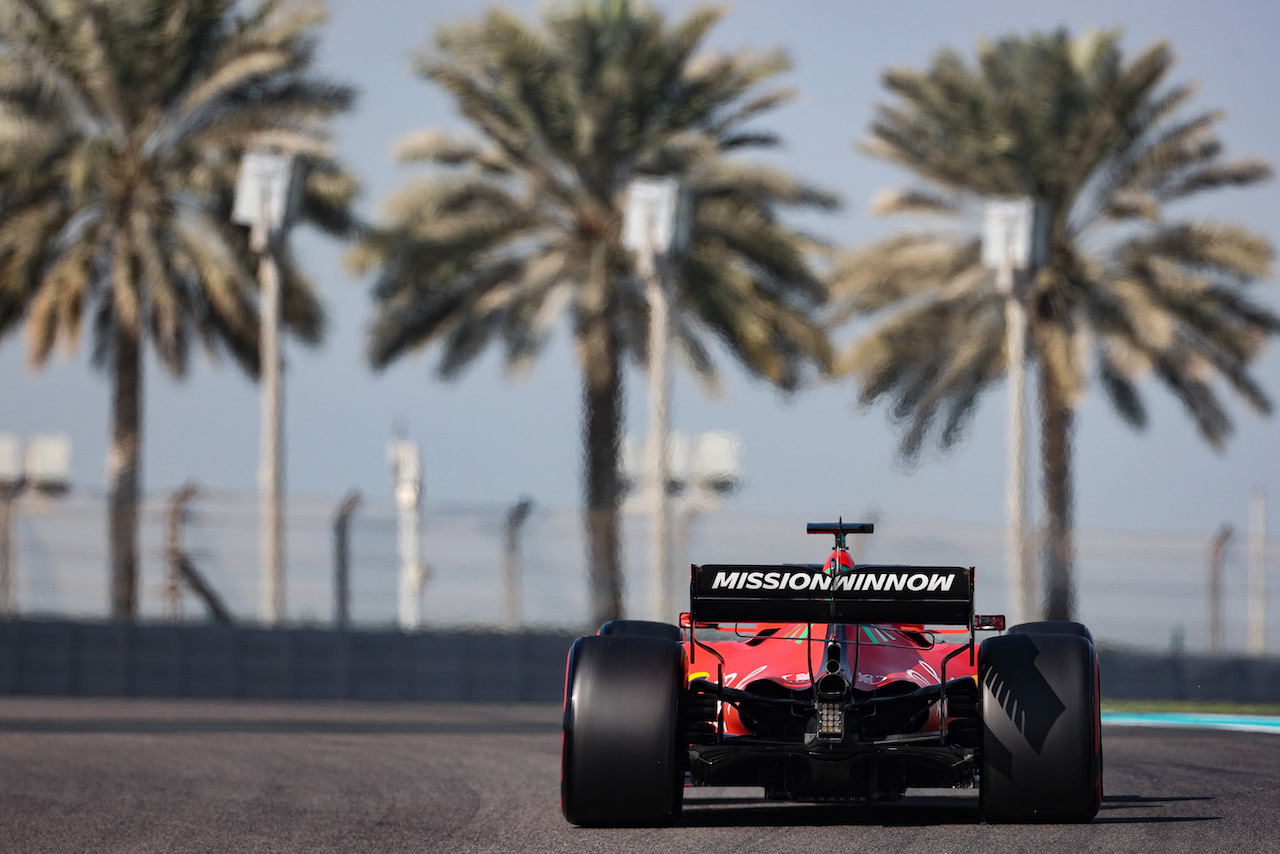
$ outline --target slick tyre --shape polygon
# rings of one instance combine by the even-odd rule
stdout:
[[[602,636],[613,635],[651,637],[679,642],[683,640],[683,633],[679,627],[668,623],[654,621],[632,620],[615,620],[604,623],[597,634]]]
[[[1092,642],[1093,638],[1089,629],[1081,623],[1070,621],[1036,621],[1015,625],[1007,630],[1007,634],[1060,634],[1084,637]]]
[[[562,756],[562,810],[567,821],[580,826],[648,826],[672,824],[681,811],[686,754],[681,725],[681,702],[685,682],[684,648],[674,641],[634,635],[605,635],[579,638],[571,649],[567,665]]]
[[[1075,634],[1012,634],[983,641],[980,651],[982,743],[980,774],[980,801],[983,818],[992,822],[1087,822],[1096,815],[1102,799],[1102,773],[1097,658],[1091,641]]]

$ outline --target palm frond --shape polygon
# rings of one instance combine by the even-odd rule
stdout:
[[[414,62],[416,72],[445,89],[478,133],[479,141],[460,140],[428,130],[403,144],[402,157],[443,167],[394,195],[383,211],[383,225],[370,231],[347,260],[356,270],[379,271],[372,290],[379,315],[371,331],[371,359],[379,366],[420,344],[440,343],[442,373],[453,376],[501,334],[512,369],[524,367],[541,346],[552,318],[568,311],[586,371],[608,348],[593,336],[616,335],[625,353],[644,359],[648,307],[633,271],[631,254],[620,246],[623,190],[636,171],[679,176],[693,193],[693,243],[671,286],[682,316],[675,321],[682,345],[698,369],[712,370],[705,336],[716,336],[750,369],[786,385],[796,382],[806,364],[825,360],[825,335],[812,318],[826,291],[811,265],[819,243],[781,224],[783,209],[835,209],[836,197],[778,170],[730,159],[729,152],[776,143],[776,134],[753,123],[791,97],[784,91],[760,92],[758,88],[790,66],[782,52],[713,54],[702,51],[703,39],[722,12],[701,7],[672,27],[650,7],[625,3],[550,8],[537,28],[502,10],[444,28]],[[488,279],[496,269],[511,277],[501,288]],[[458,295],[461,287],[478,290],[472,297]],[[543,269],[558,270],[554,283]]]
[[[875,215],[882,216],[898,214],[927,214],[943,216],[955,216],[963,212],[963,203],[953,196],[935,193],[923,188],[885,190],[878,194],[872,202],[871,210]]]
[[[322,4],[294,0],[267,0],[240,14],[232,0],[140,0],[130,3],[29,1],[0,5],[0,132],[12,134],[14,144],[0,160],[5,186],[23,197],[0,209],[0,288],[38,311],[28,325],[32,357],[43,361],[56,338],[74,343],[88,314],[97,361],[110,356],[112,334],[128,334],[149,340],[163,365],[179,375],[187,368],[191,341],[202,340],[212,356],[224,344],[247,370],[256,371],[257,327],[251,297],[254,264],[244,231],[228,222],[240,155],[265,139],[306,153],[312,160],[300,214],[332,234],[351,234],[357,226],[349,208],[358,187],[325,148],[325,121],[351,105],[354,90],[310,75],[317,27],[326,18]],[[286,326],[305,342],[316,341],[323,330],[323,309],[287,252],[283,261]]]
[[[888,70],[881,80],[893,100],[878,107],[862,150],[905,168],[923,183],[880,199],[886,213],[955,215],[994,195],[1030,195],[1049,206],[1049,256],[1028,287],[1034,358],[1068,407],[1084,393],[1090,360],[1109,398],[1125,422],[1142,427],[1148,418],[1136,385],[1149,372],[1178,396],[1211,444],[1223,441],[1231,423],[1211,384],[1217,376],[1258,411],[1269,411],[1270,400],[1247,369],[1268,337],[1280,333],[1274,314],[1241,295],[1239,288],[1272,275],[1274,249],[1251,230],[1223,223],[1166,223],[1166,205],[1209,190],[1253,185],[1272,176],[1270,165],[1255,158],[1227,160],[1215,131],[1223,116],[1213,110],[1181,119],[1196,87],[1165,84],[1175,58],[1168,44],[1157,43],[1126,60],[1117,31],[1099,31],[1077,40],[1062,32],[1006,37],[980,45],[976,64],[949,50],[938,53],[927,70]],[[987,375],[967,375],[949,359],[972,345],[966,337],[950,337],[938,308],[950,294],[990,292],[995,279],[977,274],[977,242],[946,234],[900,234],[841,258],[831,275],[836,325],[877,312],[890,318],[870,327],[862,342],[843,355],[839,367],[859,377],[863,403],[890,400],[890,416],[902,423],[904,451],[916,454],[930,435],[945,445],[960,427],[935,430],[946,402],[967,413]],[[931,326],[928,339],[918,337],[903,318]],[[1108,227],[1118,221],[1127,226],[1108,241]],[[967,332],[968,315],[954,321]]]
[[[980,244],[971,238],[955,235],[928,233],[903,233],[863,249],[846,254],[838,263],[830,278],[834,309],[833,322],[839,324],[861,315],[871,314],[896,304],[909,302],[917,297],[947,289],[956,280],[979,273]]]

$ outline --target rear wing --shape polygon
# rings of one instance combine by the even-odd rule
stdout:
[[[690,617],[694,624],[728,622],[893,623],[966,626],[972,630],[974,606],[973,568],[860,565],[853,571],[832,574],[813,566],[709,564],[691,566]]]

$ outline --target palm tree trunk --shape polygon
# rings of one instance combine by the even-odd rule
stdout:
[[[622,427],[620,345],[615,305],[604,264],[606,247],[601,243],[592,254],[591,286],[597,296],[595,310],[582,319],[579,332],[584,383],[584,445],[585,525],[588,541],[588,583],[593,626],[622,617],[623,610],[623,583],[620,560],[619,500],[621,491],[618,467],[619,446]]]
[[[1042,428],[1042,472],[1046,519],[1044,552],[1045,568],[1045,599],[1044,618],[1048,620],[1074,620],[1075,594],[1073,572],[1073,488],[1071,467],[1073,412],[1061,384],[1054,371],[1041,359],[1040,385]]]
[[[113,619],[134,621],[137,608],[137,576],[140,463],[141,351],[137,330],[117,322],[113,333],[113,400],[111,441],[107,462],[108,496],[108,527],[111,567],[111,614]]]
[[[588,569],[593,625],[620,618],[623,610],[623,591],[620,557],[618,453],[621,411],[621,386],[615,357],[607,377],[597,385],[587,380],[584,398],[586,426],[585,444],[586,526],[588,537]]]

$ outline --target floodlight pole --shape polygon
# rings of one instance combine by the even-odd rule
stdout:
[[[995,267],[997,292],[1004,297],[1006,321],[1006,347],[1008,363],[1009,401],[1007,429],[1006,552],[1008,603],[1014,623],[1036,619],[1039,611],[1028,546],[1026,519],[1027,447],[1025,424],[1028,315],[1025,300],[1027,271],[1043,264],[1047,249],[1047,218],[1042,205],[1031,199],[996,199],[988,201],[984,228],[983,261],[989,267]]]
[[[422,463],[419,449],[416,443],[398,435],[388,443],[388,454],[392,467],[395,500],[398,510],[398,549],[400,560],[397,589],[399,627],[404,631],[415,631],[421,627],[421,605],[426,579],[426,569],[421,558],[421,507],[423,486]]]
[[[637,271],[645,283],[650,313],[649,340],[649,479],[648,488],[653,514],[651,557],[655,591],[653,600],[658,619],[671,619],[671,542],[672,512],[668,486],[670,479],[669,412],[670,407],[669,352],[669,296],[664,281],[667,261],[671,255],[684,249],[689,237],[689,206],[683,202],[680,182],[672,177],[636,176],[628,188],[623,241],[637,255]]]
[[[646,292],[650,308],[649,367],[649,390],[650,408],[649,435],[651,467],[650,493],[652,497],[654,517],[651,533],[652,567],[656,581],[655,604],[658,620],[668,619],[672,594],[670,572],[672,511],[667,486],[670,480],[669,432],[670,428],[670,385],[668,369],[669,349],[669,307],[654,247],[651,240],[647,251],[640,254],[641,275],[646,279]]]
[[[283,548],[283,507],[282,494],[283,472],[282,435],[283,396],[278,335],[280,316],[280,292],[279,271],[275,255],[278,232],[268,226],[265,213],[253,227],[257,234],[254,240],[260,254],[258,274],[261,286],[261,331],[260,336],[261,392],[260,466],[259,473],[260,501],[260,564],[264,581],[261,606],[263,619],[270,624],[279,624],[284,611]]]
[[[261,617],[267,624],[279,624],[284,614],[283,482],[282,426],[283,410],[279,332],[281,313],[281,286],[277,255],[298,200],[299,181],[294,177],[298,162],[294,154],[270,148],[252,148],[243,154],[232,219],[250,227],[250,247],[259,255],[261,412],[259,484],[259,561],[262,580]]]
[[[1014,623],[1036,619],[1037,614],[1035,578],[1031,570],[1027,544],[1026,516],[1027,453],[1025,424],[1027,321],[1026,310],[1018,284],[1018,274],[1007,258],[998,271],[997,287],[1006,297],[1005,302],[1009,389],[1007,433],[1006,548],[1011,592],[1016,594]]]

